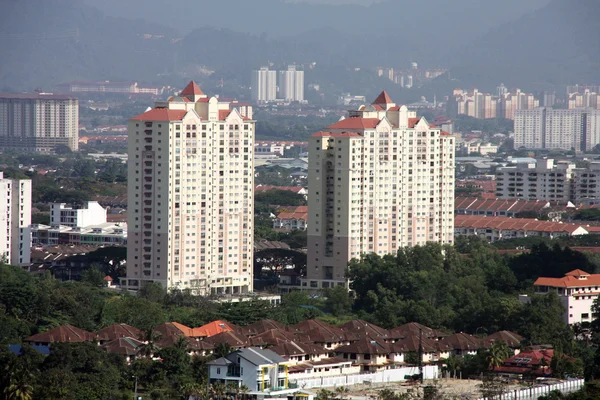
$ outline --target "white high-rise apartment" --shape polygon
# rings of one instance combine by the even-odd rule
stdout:
[[[107,214],[106,209],[101,206],[97,201],[89,201],[81,206],[68,206],[64,203],[55,203],[51,204],[50,219],[50,224],[54,226],[66,226],[74,228],[79,227],[84,227],[102,224],[107,222]]]
[[[496,172],[496,197],[504,199],[518,198],[530,200],[569,201],[571,198],[571,182],[576,168],[575,164],[564,162],[559,162],[555,164],[553,159],[546,159],[542,160],[538,160],[537,163],[520,163],[516,165],[498,168]]]
[[[399,247],[421,245],[429,242],[454,243],[454,137],[432,125],[405,106],[396,106],[384,91],[371,105],[364,105],[355,111],[350,111],[349,117],[329,126],[326,131],[314,134],[309,141],[309,208],[308,247],[311,251],[308,258],[307,277],[303,284],[308,289],[319,289],[346,284],[345,271],[349,260],[367,253],[394,254]]]
[[[276,100],[277,96],[277,84],[276,79],[277,75],[276,71],[269,70],[268,67],[263,67],[258,70],[252,71],[251,88],[252,99],[257,102],[264,102]]]
[[[179,95],[155,104],[154,108],[130,120],[128,126],[129,143],[128,196],[128,240],[127,285],[128,289],[138,289],[147,282],[158,282],[168,288],[190,288],[201,294],[234,294],[252,292],[253,260],[253,201],[254,179],[253,169],[254,125],[251,107],[220,101],[215,97],[207,97],[193,81]]]
[[[304,71],[297,71],[295,65],[290,65],[286,71],[279,71],[279,77],[280,97],[285,100],[292,101],[298,101],[300,102],[304,101]]]
[[[542,107],[531,110],[515,110],[514,141],[514,147],[517,149],[521,147],[536,149],[557,149],[583,151],[591,150],[600,143],[600,110],[589,109],[554,109]]]
[[[30,229],[31,221],[31,180],[5,179],[0,171],[0,233],[0,257],[4,261],[13,265],[28,265],[30,262],[31,240],[31,233]]]
[[[59,145],[65,145],[75,152],[78,148],[78,100],[73,97],[48,93],[16,94],[10,94],[2,93],[0,97],[0,150],[15,149],[20,151],[51,152]]]

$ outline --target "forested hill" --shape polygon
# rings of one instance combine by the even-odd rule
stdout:
[[[521,17],[515,21],[494,28],[486,35],[471,43],[467,43],[453,58],[453,76],[477,85],[485,85],[495,82],[503,82],[509,85],[528,85],[536,81],[539,87],[549,84],[588,83],[600,83],[600,45],[597,39],[600,35],[600,0],[554,0],[544,8]]]

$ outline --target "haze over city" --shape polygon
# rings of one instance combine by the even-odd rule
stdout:
[[[178,0],[0,0],[0,233],[0,296],[0,399],[371,400],[600,400],[600,4],[599,0]]]

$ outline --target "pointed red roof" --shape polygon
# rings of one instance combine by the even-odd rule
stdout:
[[[384,89],[379,95],[373,102],[372,104],[389,104],[393,103],[393,102],[385,90]]]
[[[372,129],[376,127],[381,121],[377,118],[350,117],[343,120],[337,122],[329,126],[330,129],[344,129],[357,130]]]
[[[190,81],[188,85],[184,88],[180,95],[184,96],[188,96],[193,95],[193,96],[198,95],[202,95],[204,94],[200,88],[194,81]]]
[[[173,110],[165,108],[154,108],[131,119],[133,120],[150,121],[173,121],[182,120],[185,115],[186,115],[187,111],[183,110]]]

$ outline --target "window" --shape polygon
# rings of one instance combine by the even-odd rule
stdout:
[[[589,319],[589,313],[582,313],[581,315],[581,319]]]
[[[217,374],[220,375],[221,371],[220,373],[221,369],[219,368],[217,368]]]

